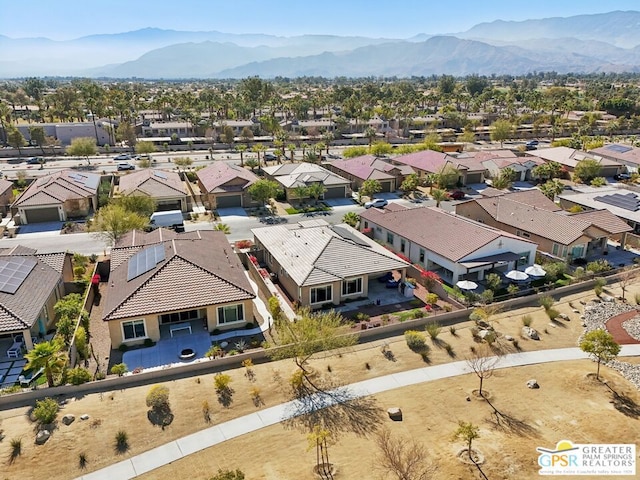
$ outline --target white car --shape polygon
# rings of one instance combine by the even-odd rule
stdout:
[[[115,161],[125,161],[130,160],[133,158],[128,154],[121,154],[115,157],[114,158]]]
[[[365,203],[364,206],[367,210],[368,209],[372,207],[378,208],[382,208],[388,205],[388,201],[385,199],[375,199]]]

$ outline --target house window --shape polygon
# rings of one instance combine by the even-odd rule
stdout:
[[[190,311],[185,311],[159,315],[160,324],[165,324],[181,322],[192,320],[196,319],[200,317],[198,310],[188,310]]]
[[[244,321],[243,304],[238,304],[234,305],[230,305],[226,306],[218,307],[218,324],[225,324]]]
[[[146,331],[144,320],[133,320],[135,321],[122,322],[123,336],[123,340],[133,340],[141,338],[147,338]]]
[[[579,258],[583,258],[585,254],[585,246],[586,245],[582,244],[581,245],[577,245],[572,247],[571,254],[572,258],[576,259]]]
[[[556,243],[553,243],[552,250],[552,254],[555,256],[563,258],[566,257],[567,253],[567,246],[565,245],[560,245]]]
[[[400,243],[400,247],[401,253],[405,253],[406,244],[405,239],[401,239]]]
[[[364,228],[366,228],[364,229],[369,228],[369,226],[368,221],[365,221],[364,224]]]
[[[328,302],[332,301],[332,285],[328,285],[324,286],[311,288],[310,293],[311,298],[310,299],[310,303],[312,304]]]
[[[529,252],[519,253],[519,258],[517,264],[519,266],[528,265],[529,263],[529,256],[530,256]]]
[[[530,234],[526,232],[519,230],[517,230],[516,233],[516,235],[524,238],[530,238]]]
[[[376,227],[376,231],[378,232],[382,232],[382,228],[380,227]]]
[[[420,249],[419,252],[419,262],[423,264],[424,264],[425,260],[425,251],[424,249]]]
[[[342,295],[345,296],[363,293],[362,284],[362,276],[357,278],[350,279],[342,281]]]
[[[392,233],[388,232],[387,233],[387,243],[392,244],[393,246],[394,240],[394,235]]]

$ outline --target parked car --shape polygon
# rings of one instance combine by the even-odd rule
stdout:
[[[131,164],[124,162],[120,163],[118,163],[117,168],[118,171],[133,170],[135,169],[135,166]]]
[[[26,163],[31,165],[36,164],[44,163],[47,161],[42,157],[31,157],[33,158],[29,158]]]
[[[536,150],[538,145],[539,145],[539,141],[537,140],[532,140],[527,142],[526,141],[525,148],[527,150]]]
[[[627,173],[622,173],[614,175],[614,179],[620,181],[628,181],[631,179],[631,175]]]
[[[269,152],[266,152],[264,155],[264,160],[267,161],[276,161],[278,157],[274,154]]]
[[[378,208],[382,208],[388,205],[388,201],[385,199],[375,199],[365,203],[364,206],[367,210],[368,209],[372,207]]]
[[[454,200],[461,200],[465,198],[467,196],[466,195],[463,191],[459,190],[457,190],[449,193],[449,197]]]
[[[127,161],[132,159],[131,155],[127,154],[120,154],[114,158],[114,160],[119,161]]]

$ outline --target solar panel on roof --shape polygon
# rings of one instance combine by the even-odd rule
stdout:
[[[605,147],[608,150],[614,151],[620,153],[624,153],[629,151],[633,148],[628,146],[617,144],[613,144]]]
[[[615,193],[617,194],[606,195],[602,196],[594,197],[594,200],[610,205],[627,210],[632,211],[636,211],[640,210],[640,199],[633,193],[621,194]]]
[[[332,230],[345,240],[351,241],[357,245],[369,247],[369,244],[347,229],[343,227],[337,226],[332,226]]]
[[[131,257],[128,262],[127,281],[129,281],[155,268],[157,264],[165,259],[165,252],[163,244],[159,244],[144,249]]]
[[[37,263],[37,260],[27,257],[11,257],[6,259],[0,259],[0,291],[6,293],[14,294],[20,287]]]
[[[158,171],[154,171],[154,175],[162,179],[166,179],[165,180],[168,178],[166,174],[163,172]]]

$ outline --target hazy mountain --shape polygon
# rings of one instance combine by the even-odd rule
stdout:
[[[0,77],[59,75],[158,78],[242,77],[249,75],[276,76],[322,75],[326,76],[397,75],[465,74],[520,73],[551,70],[567,72],[637,71],[640,62],[640,12],[617,12],[601,14],[509,22],[499,20],[480,24],[460,34],[434,36],[424,33],[405,40],[327,35],[306,35],[290,37],[259,34],[230,34],[216,31],[190,32],[149,28],[116,34],[98,34],[67,41],[55,41],[44,38],[13,39],[0,34]]]

